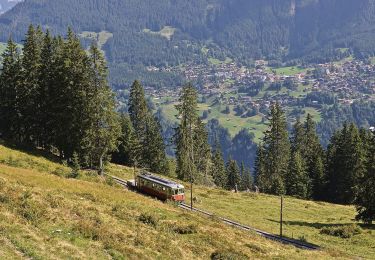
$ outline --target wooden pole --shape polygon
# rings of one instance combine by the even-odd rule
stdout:
[[[283,195],[281,195],[280,215],[280,237],[283,237]]]
[[[192,212],[193,209],[193,188],[192,173],[190,177],[191,189],[191,205],[190,206]]]

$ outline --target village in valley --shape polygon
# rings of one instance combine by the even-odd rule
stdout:
[[[320,109],[322,105],[336,103],[351,104],[357,100],[375,100],[375,64],[361,60],[347,59],[339,62],[319,64],[309,67],[291,66],[293,67],[275,68],[269,67],[267,61],[261,60],[256,61],[254,68],[247,68],[239,66],[233,62],[222,62],[210,65],[186,65],[182,67],[160,69],[153,67],[149,70],[162,70],[170,72],[183,73],[187,81],[195,83],[199,88],[201,95],[212,100],[220,101],[221,105],[237,106],[242,104],[248,108],[255,108],[259,111],[267,110],[271,103],[277,101],[287,108],[300,105]],[[175,100],[179,94],[175,90],[166,88],[155,90],[147,87],[146,91],[157,100],[168,97],[168,102]]]

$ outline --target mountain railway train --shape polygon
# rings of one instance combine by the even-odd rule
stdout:
[[[179,202],[183,202],[185,199],[184,186],[173,181],[156,176],[149,173],[143,173],[137,175],[135,180],[128,181],[128,186],[132,187],[143,193],[156,197],[162,200],[170,200]]]

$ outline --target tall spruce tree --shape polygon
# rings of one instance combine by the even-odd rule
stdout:
[[[355,202],[358,213],[356,217],[357,220],[361,220],[367,224],[371,224],[375,219],[375,133],[374,131],[372,138],[368,140],[368,151],[367,156],[366,171],[364,175],[358,179],[358,184],[356,187],[356,197]]]
[[[168,171],[168,164],[165,152],[165,145],[161,133],[161,127],[159,123],[147,106],[144,90],[140,82],[136,80],[131,87],[129,99],[129,114],[138,139],[142,149],[141,155],[139,163],[141,167],[149,168],[151,171],[166,174]]]
[[[19,99],[19,90],[21,81],[20,72],[21,72],[20,55],[16,43],[9,39],[6,49],[2,55],[3,63],[0,76],[0,132],[3,138],[14,140],[20,142],[21,140],[21,122],[20,113],[21,109]]]
[[[343,129],[334,135],[328,148],[327,157],[327,167],[328,181],[327,192],[329,195],[329,201],[342,204],[350,204],[354,202],[356,189],[358,180],[364,176],[366,168],[365,169],[366,155],[363,142],[360,137],[358,128],[353,124],[344,124]]]
[[[42,44],[41,55],[41,62],[39,78],[39,93],[38,100],[39,108],[37,116],[38,117],[39,137],[39,143],[44,149],[45,147],[53,144],[53,135],[52,133],[53,129],[52,125],[53,119],[53,115],[51,112],[51,99],[53,99],[53,93],[52,89],[56,81],[55,77],[56,73],[55,52],[56,51],[54,42],[51,36],[49,31],[47,30]]]
[[[239,189],[243,191],[246,191],[251,189],[253,185],[253,180],[250,169],[246,167],[244,163],[242,161],[241,163],[240,172],[240,176],[241,180],[240,181],[240,185]]]
[[[226,167],[227,175],[227,183],[226,188],[229,190],[233,190],[237,191],[239,190],[241,181],[240,170],[236,161],[231,159],[229,159],[229,160]]]
[[[263,192],[274,194],[285,194],[286,190],[285,184],[285,180],[288,170],[290,155],[290,144],[287,129],[286,119],[281,107],[277,102],[271,106],[269,118],[269,127],[265,134],[263,142],[264,159],[263,161],[265,164],[264,171],[257,172],[260,188]]]
[[[209,173],[210,169],[211,155],[211,150],[210,146],[208,142],[208,134],[205,125],[199,117],[198,117],[196,125],[196,128],[194,132],[194,142],[195,158],[195,162],[197,170],[201,175],[203,178],[202,182],[203,181],[206,185],[208,185],[213,182],[211,178]]]
[[[218,187],[225,188],[226,184],[227,177],[226,172],[226,168],[221,149],[220,144],[217,139],[216,139],[213,152],[211,162],[212,160],[212,165],[210,169],[211,175],[213,179],[216,186]]]
[[[258,146],[255,162],[254,169],[255,180],[255,184],[257,189],[270,186],[270,180],[267,175],[265,147],[263,143],[260,143]]]
[[[180,120],[180,124],[176,130],[175,138],[176,150],[177,168],[176,170],[178,178],[184,180],[196,180],[197,168],[195,162],[195,141],[194,143],[195,135],[195,131],[197,127],[198,118],[197,109],[197,92],[195,88],[189,83],[183,87],[180,96],[178,105],[176,105],[176,108],[179,113]]]
[[[309,193],[312,198],[318,200],[322,200],[325,196],[325,191],[326,179],[324,167],[324,159],[325,153],[323,148],[319,141],[316,131],[316,125],[314,121],[312,115],[308,114],[304,125],[305,133],[303,148],[301,151],[301,154],[304,159],[306,163],[306,170],[308,175],[310,179],[310,188]]]
[[[20,106],[20,112],[22,125],[21,129],[22,133],[22,142],[30,144],[39,144],[41,124],[38,122],[40,114],[42,113],[40,105],[40,86],[39,82],[40,78],[41,56],[41,49],[42,35],[39,27],[36,31],[33,25],[30,25],[26,35],[26,38],[24,44],[22,59],[22,71],[21,75],[22,79],[22,84],[20,84],[19,98]]]
[[[85,158],[83,148],[81,144],[86,129],[82,129],[83,122],[85,122],[88,108],[88,92],[90,88],[90,61],[79,40],[73,31],[69,27],[66,40],[62,45],[58,57],[59,74],[55,82],[58,84],[53,90],[53,99],[57,102],[51,107],[55,118],[53,121],[53,130],[56,134],[55,138],[55,145],[59,150],[62,157],[67,159],[72,158],[73,153],[76,152],[81,156],[81,161],[89,161],[89,159]]]
[[[116,111],[116,107],[114,95],[108,83],[107,78],[108,73],[105,60],[102,53],[94,43],[90,48],[89,57],[89,62],[90,66],[89,71],[89,84],[86,90],[85,119],[81,122],[84,128],[84,135],[81,141],[81,145],[85,154],[89,160],[89,165],[93,166],[99,170],[99,174],[103,172],[104,162],[107,158],[108,154],[114,150],[118,145],[117,141],[120,134],[120,127],[118,115]]]
[[[303,125],[298,118],[294,126],[291,139],[291,158],[289,163],[289,167],[288,174],[286,178],[286,187],[288,195],[296,196],[302,198],[310,198],[310,179],[307,172],[306,167],[306,162],[303,157],[305,141],[305,131]]]
[[[286,186],[287,190],[287,194],[301,198],[309,198],[309,185],[310,180],[307,174],[306,170],[305,163],[301,155],[300,151],[294,151],[291,157],[289,169]]]
[[[130,166],[137,166],[139,160],[141,155],[141,147],[136,135],[135,131],[133,127],[129,116],[123,114],[120,116],[121,130],[121,134],[119,140],[119,145],[117,150],[112,155],[112,162],[123,165]]]

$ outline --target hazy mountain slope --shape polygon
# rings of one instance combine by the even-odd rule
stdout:
[[[336,48],[349,48],[358,55],[372,55],[375,51],[375,2],[370,0],[193,0],[189,1],[181,0],[107,0],[67,0],[63,1],[41,0],[29,0],[20,4],[0,17],[0,41],[5,41],[10,36],[21,42],[30,23],[40,24],[56,33],[64,33],[67,26],[72,26],[78,34],[85,31],[94,32],[108,31],[113,34],[103,44],[112,72],[112,83],[121,71],[141,71],[142,67],[135,69],[135,65],[148,66],[172,66],[187,62],[206,63],[209,57],[224,59],[228,57],[245,64],[253,59],[264,58],[283,60],[299,58],[307,58],[312,61],[319,61],[335,56]],[[93,39],[87,36],[84,43],[88,43]],[[166,76],[159,74],[159,78]]]
[[[19,2],[23,0],[0,0],[0,14],[1,14],[9,10]]]

